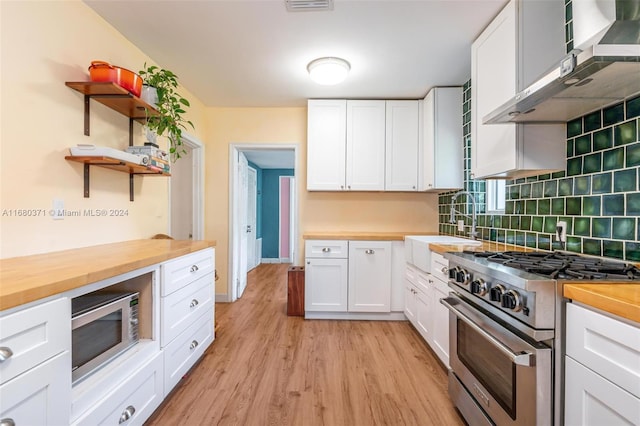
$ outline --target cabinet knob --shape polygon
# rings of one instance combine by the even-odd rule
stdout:
[[[197,299],[193,299],[190,304],[190,308],[192,308],[198,305],[199,303]]]
[[[324,247],[323,249],[322,247],[322,252],[325,253],[329,253],[331,250],[332,249],[328,247]]]
[[[441,272],[444,274],[448,274],[449,268],[447,267],[442,267]]]
[[[344,185],[340,185],[340,188],[341,190],[344,189]]]
[[[309,265],[312,263],[309,261],[306,262],[308,266]]]
[[[192,273],[198,271],[199,269],[197,265],[192,265],[190,269],[190,273],[191,271]]]
[[[0,426],[14,426],[16,425],[15,421],[11,418],[4,418],[0,420]]]
[[[367,249],[366,251],[365,249],[365,253],[369,255],[374,254],[375,254],[375,251],[371,249]]]
[[[351,189],[351,186],[349,185],[346,187],[349,189]]]
[[[413,184],[412,189],[416,189],[416,186],[414,185]]]
[[[196,340],[193,340],[190,345],[189,348],[192,350],[196,348],[199,344]]]
[[[123,412],[121,415],[119,420],[119,424],[121,424],[127,421],[134,415],[135,411],[135,407],[131,406],[128,406]]]
[[[12,350],[8,347],[0,347],[0,362],[3,362],[9,359],[13,354]],[[0,425],[0,426],[4,426],[4,424]]]

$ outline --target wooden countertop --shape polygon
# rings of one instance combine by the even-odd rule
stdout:
[[[481,245],[465,245],[455,244],[451,245],[438,243],[430,243],[429,246],[430,250],[443,254],[447,252],[477,251],[491,251],[495,252],[512,251],[523,251],[527,252],[536,251],[536,250],[524,247],[504,243],[487,241],[480,241]]]
[[[564,297],[618,316],[624,318],[640,323],[640,284],[608,283],[565,283],[563,287],[563,295]]]
[[[0,259],[0,311],[70,290],[108,278],[207,248],[215,246],[215,241],[150,240],[128,241],[14,258]]]
[[[303,234],[303,239],[308,240],[359,240],[382,241],[404,241],[405,236],[416,235],[438,235],[438,232],[422,232],[418,231],[396,232],[356,232],[339,231],[335,232],[316,232]]]

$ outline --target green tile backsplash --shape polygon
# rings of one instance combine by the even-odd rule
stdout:
[[[472,147],[470,129],[471,81],[464,84],[464,148],[465,190],[473,193],[478,203],[478,232],[481,239],[509,243],[542,250],[562,249],[555,239],[555,231],[558,220],[566,221],[568,238],[565,249],[575,252],[640,262],[640,96],[586,115],[567,123],[566,134],[567,157],[566,170],[555,173],[507,181],[505,191],[506,205],[504,214],[487,214],[485,202],[485,181],[470,179],[470,155]],[[460,235],[455,224],[448,223],[452,193],[446,193],[439,196],[439,226],[441,234]],[[465,197],[459,197],[458,211],[465,208]],[[470,219],[465,219],[467,233],[470,229]],[[466,206],[470,212],[470,201]]]

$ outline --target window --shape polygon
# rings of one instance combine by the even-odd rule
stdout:
[[[486,191],[487,213],[504,213],[505,209],[505,180],[486,180]]]

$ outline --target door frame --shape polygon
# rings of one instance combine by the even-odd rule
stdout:
[[[204,143],[194,136],[184,131],[182,133],[182,143],[192,149],[192,188],[193,192],[192,197],[193,203],[192,210],[193,214],[192,223],[192,240],[204,240],[204,234],[204,148]],[[170,236],[172,231],[171,227],[172,185],[169,181],[169,198],[168,233]]]
[[[295,221],[294,221],[292,204],[295,203],[295,193],[293,190],[295,184],[294,181],[295,180],[294,176],[279,176],[279,194],[278,235],[278,258],[281,263],[292,263],[294,262],[293,258],[294,254],[293,250],[292,239],[293,228],[295,227]],[[281,209],[282,205],[282,180],[289,180],[289,211],[287,212],[289,217],[289,253],[282,253],[281,249],[282,241],[282,213]]]
[[[238,185],[238,158],[239,152],[246,150],[267,150],[294,151],[294,177],[297,178],[300,169],[299,144],[295,143],[281,144],[237,143],[229,143],[229,225],[228,234],[229,238],[228,249],[228,263],[227,302],[234,302],[237,298],[237,286],[234,284],[236,265],[238,258],[236,251],[239,245],[238,234],[235,232],[239,222],[237,214],[239,200]],[[294,239],[293,252],[295,257],[298,251],[299,220],[296,220],[293,228]],[[296,217],[299,217],[298,212],[298,197],[296,195],[292,209]],[[295,193],[298,194],[298,179],[294,179]],[[295,263],[295,259],[291,260]]]

